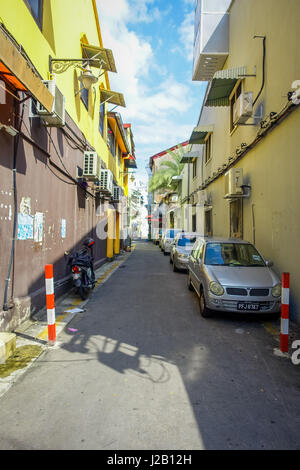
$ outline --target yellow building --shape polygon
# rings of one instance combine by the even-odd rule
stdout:
[[[294,320],[300,322],[300,293],[298,286],[300,279],[300,267],[298,251],[298,243],[300,236],[299,176],[300,170],[298,135],[300,124],[300,58],[298,48],[298,24],[300,16],[300,4],[298,0],[290,0],[286,3],[272,0],[229,0],[209,1],[197,0],[195,21],[196,27],[193,79],[209,82],[198,122],[189,141],[193,145],[190,161],[190,192],[184,196],[190,197],[197,230],[215,236],[242,238],[254,243],[264,256],[274,262],[274,268],[278,273],[291,272],[291,309]],[[205,211],[196,208],[200,201]],[[187,168],[183,171],[187,179]]]
[[[78,248],[86,237],[92,237],[96,240],[94,255],[96,267],[120,253],[120,192],[127,193],[126,164],[130,149],[120,114],[114,108],[125,105],[123,94],[110,89],[109,74],[118,72],[112,52],[103,45],[95,0],[13,0],[0,3],[0,173],[3,184],[1,206],[0,291],[4,293],[2,314],[0,318],[0,331],[13,328],[44,304],[44,264],[53,264],[57,295],[69,284],[65,253]]]

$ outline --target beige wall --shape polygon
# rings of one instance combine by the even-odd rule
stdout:
[[[300,186],[299,182],[300,162],[298,137],[300,126],[300,109],[296,110],[282,122],[237,163],[236,167],[243,168],[244,182],[251,185],[251,198],[243,200],[243,238],[253,242],[255,237],[256,246],[267,259],[271,259],[278,274],[287,271],[291,273],[291,307],[293,319],[300,323],[300,256],[298,247],[300,236]],[[230,53],[224,69],[247,65],[247,73],[252,74],[256,66],[257,74],[255,78],[249,77],[244,80],[244,91],[252,91],[255,98],[262,84],[262,39],[253,39],[254,35],[266,36],[266,80],[264,88],[253,114],[256,114],[262,106],[264,118],[272,112],[280,112],[287,103],[287,96],[293,82],[300,79],[300,58],[298,46],[300,7],[300,0],[236,0],[233,4],[230,13]],[[220,168],[243,142],[249,143],[253,141],[259,130],[259,126],[238,126],[234,132],[230,134],[230,107],[204,108],[201,113],[199,124],[214,124],[212,160],[206,166],[203,162],[203,181]],[[213,208],[213,236],[230,236],[229,202],[224,199],[225,191],[224,177],[221,177],[207,187],[207,193],[212,196]],[[193,191],[202,181],[202,159],[198,160],[197,181],[190,181]]]

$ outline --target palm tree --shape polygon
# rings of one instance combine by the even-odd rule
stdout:
[[[183,148],[182,144],[178,144],[178,150],[174,151],[169,150],[166,152],[172,156],[172,160],[168,160],[163,162],[160,167],[149,180],[148,187],[149,192],[153,192],[159,190],[176,190],[177,185],[176,181],[171,180],[175,176],[180,176],[182,171],[184,167],[184,164],[180,163],[183,155],[187,150]]]

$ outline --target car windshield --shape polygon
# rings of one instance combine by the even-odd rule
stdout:
[[[196,241],[196,237],[192,235],[193,236],[186,235],[182,235],[178,240],[178,246],[184,248],[191,250],[193,246]]]
[[[264,267],[266,266],[264,261],[257,251],[254,246],[250,244],[236,243],[209,243],[206,248],[205,259],[205,265],[222,266],[227,266],[240,267],[238,266],[249,267],[253,266],[260,267]]]
[[[167,239],[174,239],[179,231],[178,229],[169,229],[171,230],[167,230],[166,235],[165,235]]]

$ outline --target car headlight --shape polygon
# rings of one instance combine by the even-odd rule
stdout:
[[[282,286],[280,282],[279,284],[278,284],[272,288],[272,296],[277,298],[281,296],[281,292]]]
[[[209,288],[210,290],[214,295],[221,296],[224,294],[224,288],[218,283],[213,281],[213,282],[210,283]]]

